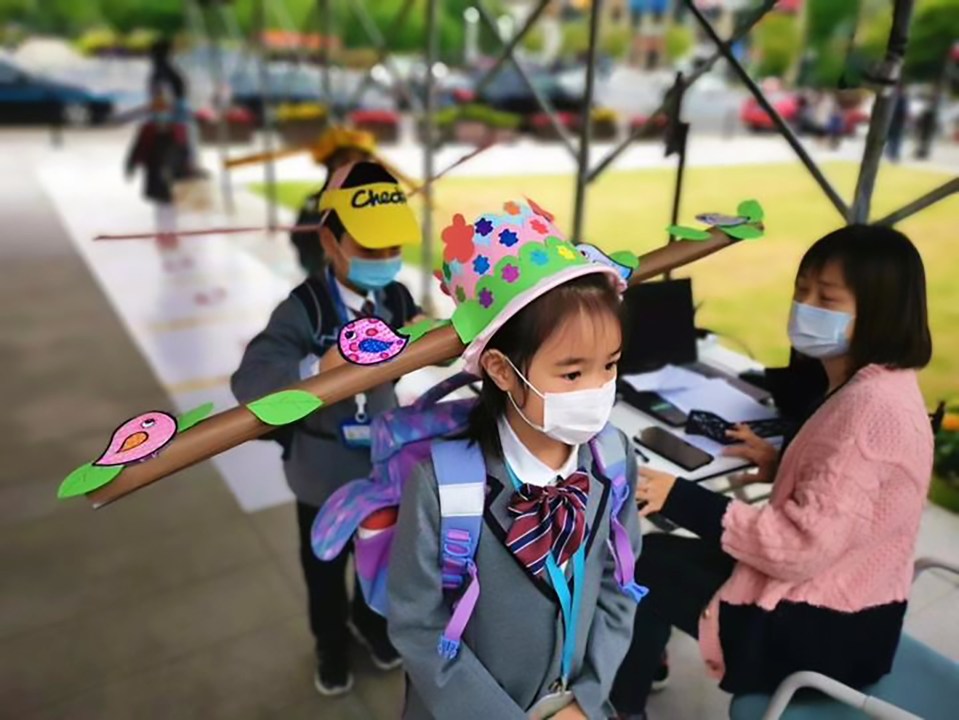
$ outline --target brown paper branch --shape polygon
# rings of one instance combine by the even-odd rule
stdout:
[[[128,467],[112,482],[86,495],[96,509],[108,504],[154,482],[270,432],[274,428],[261,422],[245,407],[239,406],[208,418],[198,425],[174,438],[162,453],[153,458]],[[326,407],[422,368],[454,359],[466,349],[451,325],[429,333],[391,361],[375,366],[343,366],[323,373],[287,388],[307,391],[321,399]],[[678,241],[640,256],[639,265],[630,280],[631,285],[654,277],[707,256],[732,244],[735,240],[714,229],[710,231],[711,239],[703,241]]]

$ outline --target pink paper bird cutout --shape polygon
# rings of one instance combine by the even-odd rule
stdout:
[[[364,317],[353,321],[344,326],[340,333],[338,342],[340,351],[344,359],[354,364],[367,366],[381,363],[390,360],[402,352],[408,342],[408,338],[399,335],[384,321],[375,317]]]
[[[106,450],[92,465],[113,466],[134,463],[152,456],[170,442],[177,432],[177,422],[173,416],[161,411],[152,411],[140,415],[127,421],[115,430]]]

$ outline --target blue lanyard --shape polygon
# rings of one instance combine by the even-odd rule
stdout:
[[[551,583],[559,601],[564,623],[564,636],[561,669],[562,676],[561,681],[563,690],[567,689],[576,648],[576,638],[577,620],[581,613],[582,599],[585,582],[585,541],[573,555],[573,590],[571,595],[567,580],[551,552],[547,555],[546,567]],[[519,490],[522,484],[507,463],[505,465],[515,490]]]

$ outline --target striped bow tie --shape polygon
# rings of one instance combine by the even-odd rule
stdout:
[[[577,472],[555,485],[543,487],[524,484],[516,491],[510,501],[508,510],[514,519],[507,536],[507,547],[520,561],[534,577],[540,577],[545,567],[548,554],[552,553],[558,565],[563,565],[579,548],[586,535],[586,518],[585,514],[589,488],[589,478],[584,472]]]

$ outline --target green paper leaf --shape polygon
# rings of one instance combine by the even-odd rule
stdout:
[[[751,223],[761,222],[764,218],[764,212],[758,201],[752,199],[741,202],[737,209],[737,213],[742,216],[749,218]]]
[[[614,252],[610,256],[611,259],[620,264],[632,269],[636,269],[639,265],[639,260],[635,253],[626,250]]]
[[[97,466],[87,462],[70,473],[61,484],[56,495],[60,500],[85,494],[106,485],[119,475],[123,468],[123,465],[111,466]]]
[[[764,236],[764,231],[752,225],[742,225],[740,226],[720,228],[720,230],[729,236],[741,240],[756,239]]]
[[[707,240],[711,237],[709,232],[694,228],[672,225],[667,228],[667,231],[673,236],[680,239],[693,240],[698,241]]]
[[[266,396],[247,405],[248,409],[262,422],[269,425],[280,426],[300,420],[324,405],[323,401],[310,393],[302,390],[285,390]]]
[[[418,322],[408,325],[402,327],[397,330],[398,334],[408,337],[410,345],[420,339],[427,334],[439,328],[450,324],[449,320],[427,318]]]
[[[208,402],[198,407],[186,412],[177,418],[177,431],[182,432],[194,426],[209,416],[212,411],[214,406],[212,402]]]

